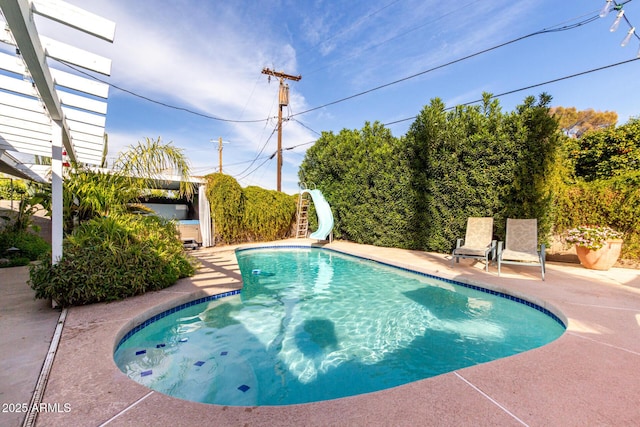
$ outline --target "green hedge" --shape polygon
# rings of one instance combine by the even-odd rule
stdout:
[[[63,306],[78,305],[117,300],[149,291],[163,289],[173,284],[180,278],[194,274],[194,267],[185,256],[175,223],[153,216],[124,215],[105,218],[96,218],[80,225],[72,235],[64,239],[63,246],[63,256],[54,266],[49,259],[30,268],[30,285],[36,292],[36,298],[51,298]]]
[[[307,152],[299,173],[300,180],[321,189],[332,208],[335,220],[334,236],[361,243],[445,252],[451,251],[456,238],[464,236],[467,216],[494,216],[496,238],[504,238],[506,218],[538,218],[541,240],[549,232],[552,222],[552,187],[548,179],[556,162],[560,136],[555,121],[548,113],[549,97],[543,94],[538,100],[528,96],[515,112],[504,114],[498,102],[485,93],[483,105],[448,108],[437,98],[421,111],[405,136],[397,138],[379,123],[366,123],[362,130],[342,130],[338,135],[326,131]]]
[[[0,200],[19,200],[21,196],[26,194],[28,190],[28,186],[22,180],[14,178],[10,178],[6,177],[2,174],[0,174]]]
[[[330,205],[334,216],[334,237],[364,243],[385,246],[410,246],[407,240],[411,231],[412,221],[412,207],[410,197],[403,197],[411,192],[411,184],[407,174],[398,174],[398,170],[407,170],[409,166],[407,154],[404,150],[403,142],[393,137],[390,131],[378,123],[366,123],[362,130],[343,130],[337,135],[325,132],[312,148],[308,150],[300,172],[300,180],[310,187],[320,189]],[[315,213],[313,203],[309,213],[311,229],[315,227]]]
[[[282,239],[288,237],[292,224],[295,219],[296,211],[296,202],[297,198],[284,193],[270,190],[266,190],[255,186],[250,186],[243,190],[245,197],[245,207],[242,224],[244,229],[245,239],[251,241],[268,241]]]
[[[597,225],[608,226],[625,234],[621,257],[629,259],[640,259],[640,205],[640,172],[636,171],[612,178],[596,180],[589,182],[580,182],[567,186],[557,201],[557,209],[563,214],[557,216],[556,233],[561,234],[568,229],[581,225]]]
[[[640,118],[634,117],[623,125],[617,127],[613,126],[602,129],[586,132],[581,138],[570,141],[570,157],[574,164],[575,174],[587,181],[591,181],[599,179],[607,179],[613,176],[625,175],[626,173],[640,170]]]
[[[6,255],[7,249],[11,247],[16,247],[20,249],[19,256],[27,258],[32,261],[33,261],[43,258],[49,254],[51,249],[50,245],[42,238],[28,231],[4,231],[0,233],[0,258]]]
[[[242,224],[244,211],[245,197],[241,187],[233,177],[219,173],[205,176],[207,181],[206,190],[206,195],[210,204],[211,215],[214,226],[212,231],[216,242],[233,243],[241,241],[243,233],[243,228]]]
[[[207,184],[206,195],[210,203],[212,219],[214,224],[213,233],[216,241],[228,244],[250,241],[266,241],[280,239],[287,237],[295,220],[297,196],[291,196],[284,193],[252,186],[242,189],[235,179],[227,175],[217,173],[206,176]]]

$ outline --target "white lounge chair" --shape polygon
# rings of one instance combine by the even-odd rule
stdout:
[[[454,265],[454,260],[459,263],[459,258],[468,258],[483,259],[485,262],[485,269],[488,271],[490,260],[495,260],[496,248],[496,240],[493,240],[493,218],[489,217],[469,217],[467,221],[467,227],[464,239],[457,239],[456,246],[452,253],[452,268]]]
[[[502,264],[507,264],[529,266],[541,266],[542,281],[545,279],[545,245],[541,244],[539,250],[537,240],[537,219],[507,219],[506,230],[506,235],[504,247],[502,241],[498,243],[498,252],[497,256],[498,268],[498,275],[500,275]]]

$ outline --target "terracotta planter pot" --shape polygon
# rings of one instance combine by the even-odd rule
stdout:
[[[599,270],[609,270],[616,262],[620,254],[623,241],[622,239],[614,239],[612,240],[608,240],[604,246],[596,250],[589,249],[581,246],[576,246],[576,252],[581,263],[585,268]]]

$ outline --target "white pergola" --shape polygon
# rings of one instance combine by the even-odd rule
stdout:
[[[109,76],[111,71],[111,60],[39,34],[33,14],[62,24],[108,42],[114,42],[115,23],[60,0],[0,0],[0,6],[5,28],[0,29],[0,171],[16,176],[42,182],[51,181],[52,189],[52,262],[56,263],[62,255],[63,224],[62,197],[63,162],[66,158],[83,164],[101,166],[105,153],[105,125],[107,109],[108,85],[86,77],[51,67],[52,59],[87,71]],[[35,163],[35,156],[51,158],[51,165],[44,167]],[[8,54],[1,47],[9,47]],[[27,162],[25,156],[34,159]]]

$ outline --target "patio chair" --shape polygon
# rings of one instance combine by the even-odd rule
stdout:
[[[452,253],[452,268],[454,265],[454,260],[459,263],[459,258],[466,258],[483,259],[485,262],[485,269],[488,271],[490,261],[495,259],[496,249],[496,240],[492,240],[493,234],[493,218],[489,217],[468,217],[465,238],[461,238],[457,239],[456,246]]]
[[[527,266],[540,266],[543,282],[545,279],[545,245],[541,244],[539,250],[537,240],[537,219],[507,219],[505,245],[501,240],[498,244],[498,252],[497,256],[498,268],[498,275],[500,275],[502,264],[507,264]]]

